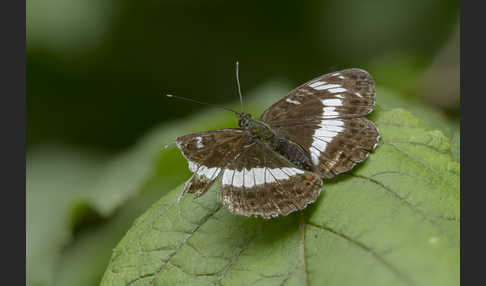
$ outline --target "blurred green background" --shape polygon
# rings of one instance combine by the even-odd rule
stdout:
[[[27,285],[97,285],[106,266],[112,249],[137,217],[167,190],[183,182],[189,175],[184,160],[174,149],[161,154],[161,148],[171,140],[187,132],[227,126],[226,118],[216,122],[218,112],[198,117],[193,114],[206,108],[195,104],[167,100],[159,91],[225,105],[235,104],[237,100],[234,66],[236,60],[240,60],[240,77],[243,93],[257,103],[254,116],[258,116],[269,103],[294,87],[319,75],[346,68],[357,67],[369,70],[377,84],[377,105],[386,108],[403,107],[459,143],[459,1],[419,0],[234,1],[167,0],[163,1],[91,0],[27,0],[27,260]]]

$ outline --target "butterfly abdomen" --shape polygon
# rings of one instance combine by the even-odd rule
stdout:
[[[290,141],[282,137],[278,137],[275,141],[273,148],[274,150],[295,165],[305,170],[311,171],[313,167],[310,157],[306,151],[302,147],[297,144]]]

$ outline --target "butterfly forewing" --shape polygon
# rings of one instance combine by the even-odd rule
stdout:
[[[261,116],[261,120],[273,126],[300,124],[304,122],[319,122],[323,119],[344,118],[351,118],[360,117],[371,112],[374,104],[374,93],[375,85],[369,73],[360,69],[347,69],[318,77],[300,86],[293,90],[266,110]]]
[[[250,216],[260,216],[267,218],[288,214],[293,211],[303,209],[308,204],[316,200],[321,190],[322,182],[317,174],[297,168],[280,155],[270,149],[264,144],[258,141],[243,148],[242,153],[224,169],[221,181],[221,199],[223,203],[232,213]]]
[[[236,157],[241,149],[245,138],[242,129],[227,128],[223,129],[185,135],[176,139],[176,144],[187,160],[189,165],[189,169],[194,173],[190,180],[187,181],[182,195],[186,193],[194,193],[198,191],[197,198],[205,193],[214,182],[222,173],[223,167]]]

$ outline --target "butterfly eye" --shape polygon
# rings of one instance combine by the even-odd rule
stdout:
[[[242,116],[238,118],[238,125],[241,127],[247,127],[249,125],[250,119],[251,118],[250,115],[246,114],[242,115]]]
[[[238,120],[238,125],[241,127],[246,126],[246,121],[245,119],[240,117]]]

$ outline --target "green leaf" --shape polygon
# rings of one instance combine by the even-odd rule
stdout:
[[[427,105],[420,100],[416,98],[405,97],[404,95],[393,91],[382,86],[379,87],[377,87],[376,96],[376,100],[383,109],[388,110],[399,108],[403,108],[408,110],[415,116],[424,122],[425,125],[430,129],[437,129],[442,131],[447,136],[452,137],[453,132],[459,128],[459,123],[449,118],[439,109],[435,107]]]
[[[177,185],[189,175],[187,164],[180,153],[174,149],[165,151],[163,146],[172,142],[178,136],[182,135],[180,130],[195,132],[202,129],[220,128],[235,125],[235,118],[233,114],[212,109],[176,123],[164,124],[154,130],[129,149],[112,157],[58,145],[39,146],[27,152],[27,243],[26,261],[27,285],[62,285],[77,273],[79,286],[84,282],[92,281],[104,270],[112,248],[127,228],[127,224],[143,211],[139,206],[148,207],[147,197],[153,201]],[[63,248],[73,242],[72,230],[75,223],[95,212],[105,218],[109,218],[115,210],[123,205],[123,218],[117,217],[104,226],[109,230],[101,230],[97,233],[104,241],[89,244],[97,239],[87,235],[80,237],[79,245],[72,245],[62,257]],[[268,105],[286,92],[280,84],[269,83],[248,96],[247,110],[254,111],[260,108],[260,104]],[[91,256],[91,264],[83,269],[92,269],[92,273],[88,274],[82,271],[74,271],[80,262],[86,259],[87,249],[95,252],[96,264]],[[154,186],[158,189],[137,198],[138,193]],[[138,201],[132,207],[129,199]]]
[[[187,196],[179,203],[175,203],[182,186],[168,192],[136,221],[114,250],[101,284],[106,285],[459,285],[459,163],[452,158],[450,140],[439,131],[430,131],[427,126],[405,110],[399,109],[388,111],[378,108],[370,117],[376,123],[381,135],[379,146],[368,159],[350,172],[324,182],[323,191],[318,200],[304,211],[270,220],[232,215],[218,201],[217,185],[197,201]]]

